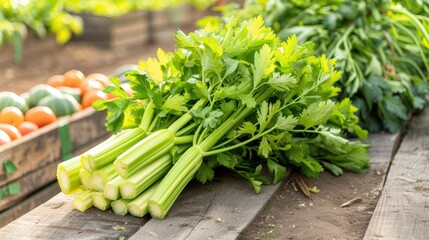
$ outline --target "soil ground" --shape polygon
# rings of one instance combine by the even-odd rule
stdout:
[[[309,187],[316,187],[320,192],[312,194],[311,199],[295,188],[291,181],[287,181],[269,202],[266,207],[241,235],[240,240],[251,239],[362,239],[378,199],[383,175],[374,171],[370,171],[366,174],[362,175],[347,173],[341,177],[335,177],[328,173],[324,173],[317,179],[304,179]],[[27,91],[36,84],[45,83],[49,76],[56,74],[62,74],[71,69],[78,69],[87,74],[98,72],[110,74],[119,67],[126,64],[137,64],[139,60],[154,56],[158,47],[168,51],[173,49],[172,43],[149,45],[125,51],[100,48],[85,44],[72,42],[42,56],[25,59],[21,66],[13,63],[0,67],[0,91],[13,91],[19,94]],[[362,198],[362,202],[343,208],[339,207],[345,202],[357,197]]]

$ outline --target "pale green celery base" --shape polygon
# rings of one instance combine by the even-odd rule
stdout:
[[[120,195],[119,186],[123,181],[123,179],[119,176],[116,177],[108,182],[104,185],[103,194],[105,198],[112,200],[116,200],[120,198]]]
[[[120,215],[122,216],[127,214],[128,213],[127,204],[132,200],[122,199],[118,199],[120,200],[116,200],[111,203],[111,206],[116,215]]]
[[[97,208],[101,210],[105,210],[109,208],[111,204],[112,201],[108,199],[104,198],[103,193],[99,192],[93,192],[91,195],[93,201],[93,205]]]
[[[83,212],[87,210],[93,206],[92,196],[91,195],[93,191],[91,190],[86,190],[84,191],[73,199],[72,204],[75,209],[79,211]]]

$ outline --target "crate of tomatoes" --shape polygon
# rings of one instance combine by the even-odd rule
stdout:
[[[21,96],[9,91],[0,92],[0,212],[12,207],[34,192],[55,181],[56,168],[59,163],[90,148],[99,142],[106,139],[109,135],[105,128],[106,113],[97,111],[92,108],[92,103],[100,99],[108,99],[113,97],[101,90],[110,83],[109,77],[101,73],[93,73],[86,75],[78,70],[70,70],[63,74],[51,76],[45,83],[36,85]]]

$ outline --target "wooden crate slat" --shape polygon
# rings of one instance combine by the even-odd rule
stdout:
[[[15,205],[21,201],[24,197],[45,186],[51,182],[56,178],[56,171],[58,162],[52,162],[47,165],[38,169],[33,172],[22,177],[17,180],[11,183],[16,183],[20,185],[20,190],[19,194],[6,196],[6,197],[0,200],[0,212],[10,207]]]
[[[404,137],[400,147],[393,160],[381,195],[364,237],[364,239],[425,239],[429,238],[429,163],[429,129],[427,125],[429,121],[429,110],[425,110],[424,113],[414,117],[411,122],[409,131]]]
[[[6,161],[10,161],[16,166],[17,170],[11,174],[5,174],[3,167],[0,168],[0,187],[5,185],[12,181],[16,181],[20,177],[29,173],[36,169],[42,168],[56,159],[60,158],[61,154],[61,144],[59,140],[57,129],[59,125],[57,122],[40,129],[33,134],[29,135],[22,139],[14,141],[9,145],[0,146],[0,164],[2,165]]]
[[[56,122],[42,128],[33,134],[29,135],[22,139],[14,141],[9,145],[4,145],[0,147],[0,163],[1,165],[6,161],[11,161],[18,170],[11,174],[6,174],[1,166],[0,170],[0,187],[21,177],[54,161],[58,161],[62,159],[61,144],[58,129],[62,124],[69,124],[71,143],[74,150],[77,150],[97,139],[108,134],[105,129],[104,124],[106,113],[96,111],[92,109],[88,109],[77,113],[71,116],[62,118]]]

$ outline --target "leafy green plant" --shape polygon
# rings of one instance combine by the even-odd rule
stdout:
[[[4,44],[9,42],[13,44],[15,49],[15,58],[17,62],[21,62],[21,55],[22,49],[21,42],[27,35],[27,29],[30,29],[36,36],[41,38],[45,37],[49,34],[54,34],[58,43],[63,44],[70,40],[72,34],[80,34],[83,29],[83,24],[81,18],[70,14],[64,10],[62,1],[19,1],[5,0],[0,2],[0,47]]]
[[[259,14],[263,15],[266,25],[272,27],[283,40],[295,34],[300,42],[312,41],[317,44],[316,53],[326,53],[328,57],[337,59],[337,67],[343,71],[343,75],[336,85],[343,90],[339,95],[340,99],[350,97],[359,110],[358,115],[363,127],[373,132],[384,130],[395,132],[401,128],[412,113],[419,111],[426,106],[427,102],[425,96],[429,90],[428,78],[429,62],[429,8],[427,2],[407,0],[403,1],[374,0],[360,1],[333,0],[321,1],[271,0],[267,1],[255,1],[249,0],[240,12],[231,11],[235,7],[223,8],[225,15],[235,14],[245,19]],[[221,20],[211,17],[212,25]]]
[[[116,194],[118,183],[122,198],[132,198],[144,193],[155,181],[160,181],[153,194],[143,204],[142,209],[146,209],[146,203],[152,217],[163,218],[186,185],[194,178],[203,183],[213,180],[217,168],[227,169],[249,180],[257,194],[261,191],[262,185],[279,183],[286,175],[287,167],[296,168],[308,176],[317,177],[325,168],[338,176],[345,170],[361,173],[369,167],[368,146],[358,141],[347,140],[346,135],[353,133],[364,139],[368,134],[358,126],[357,110],[348,98],[338,103],[332,100],[340,90],[333,85],[341,76],[341,72],[334,70],[335,59],[314,55],[314,43],[298,43],[295,35],[282,42],[271,29],[264,26],[261,16],[243,21],[239,18],[230,18],[219,26],[210,25],[188,34],[179,31],[175,36],[177,44],[174,52],[158,51],[157,56],[140,62],[138,70],[128,72],[129,83],[134,95],[130,96],[121,88],[118,79],[111,79],[114,85],[106,87],[104,91],[117,95],[116,99],[97,101],[93,106],[99,110],[107,110],[106,127],[116,133],[113,138],[81,156],[81,164],[61,164],[60,183],[74,183],[80,168],[84,167],[87,176],[109,168],[108,179],[112,179],[108,184]],[[130,141],[114,140],[122,138],[131,131],[144,132],[140,141],[129,146]],[[79,186],[77,182],[72,188],[67,187],[67,192]],[[81,182],[91,189],[91,183],[85,184],[82,175]]]

